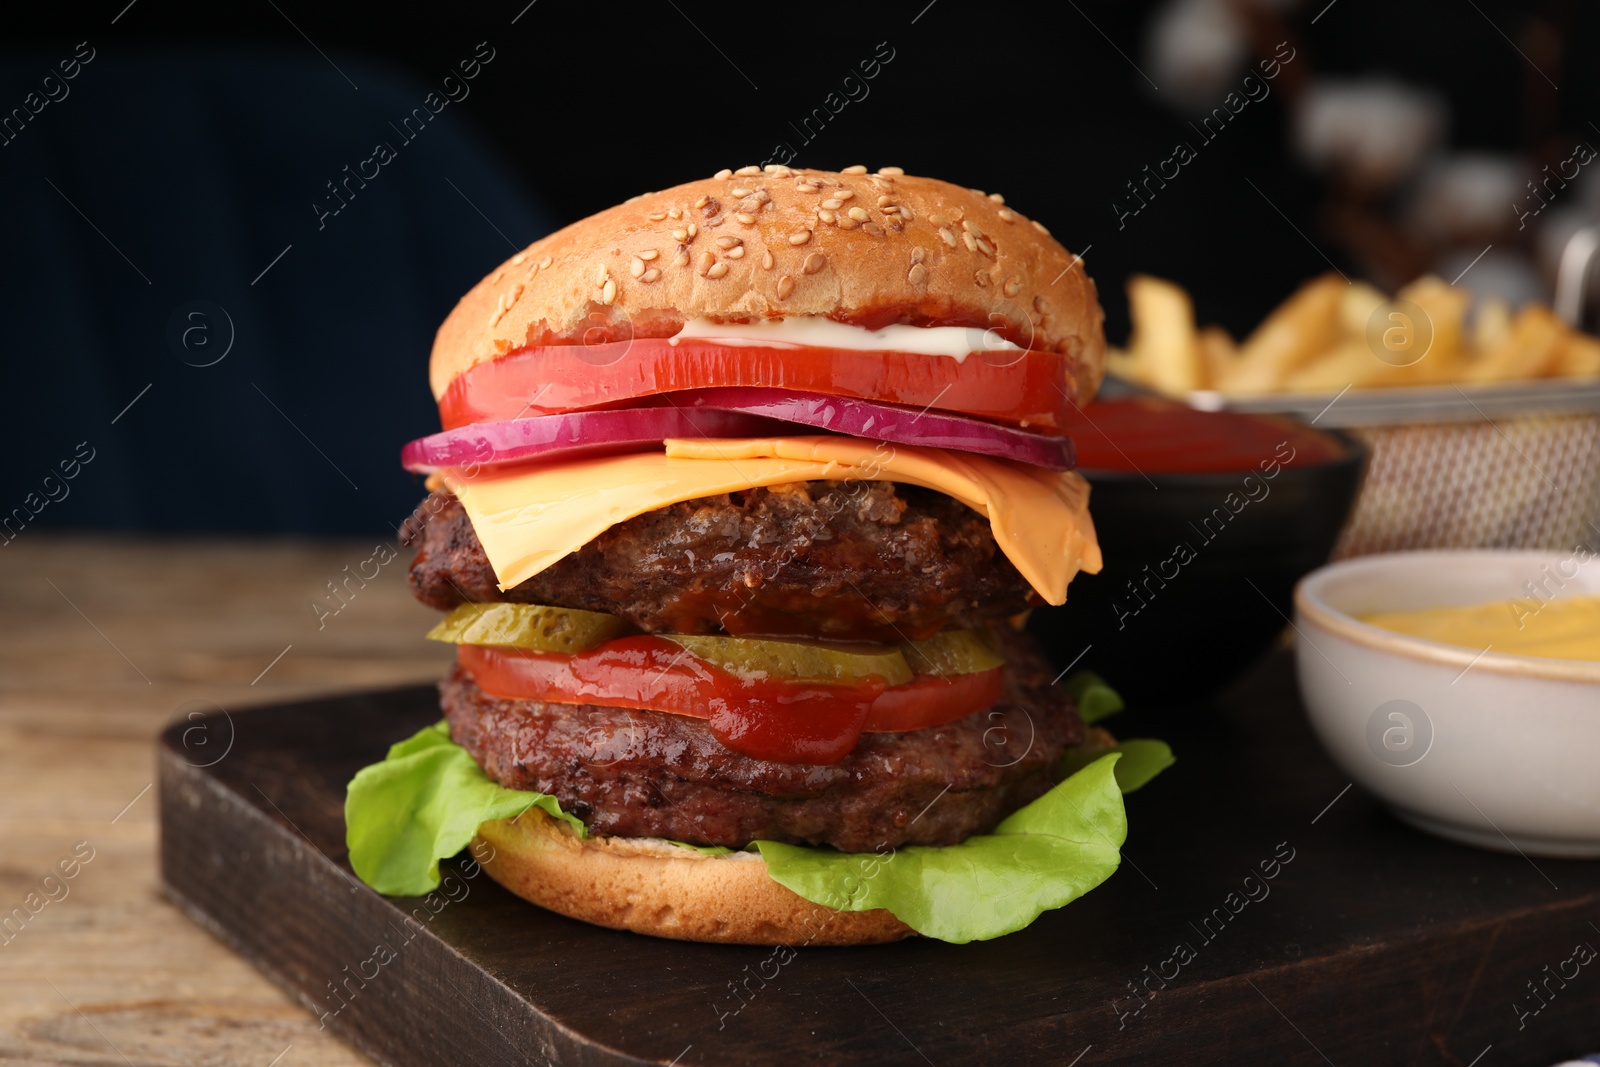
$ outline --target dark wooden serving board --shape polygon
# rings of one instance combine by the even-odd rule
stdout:
[[[1600,966],[1587,966],[1563,988],[1551,975],[1582,941],[1600,947],[1600,864],[1527,859],[1455,846],[1405,828],[1341,775],[1314,744],[1296,700],[1288,658],[1275,655],[1215,707],[1120,717],[1119,732],[1170,739],[1180,762],[1128,802],[1131,830],[1122,867],[1107,884],[1013,937],[963,946],[917,940],[863,949],[799,948],[789,959],[765,948],[683,944],[590,927],[523,904],[489,881],[455,869],[455,895],[434,914],[421,899],[385,900],[352,878],[343,843],[343,786],[356,770],[439,715],[432,689],[415,688],[266,708],[172,728],[160,741],[161,867],[170,896],[323,1018],[325,1024],[385,1064],[728,1063],[1350,1064],[1538,1065],[1600,1048]],[[1292,859],[1235,914],[1249,874],[1292,849]],[[1129,985],[1145,978],[1156,992],[1136,999]],[[1181,967],[1173,952],[1181,941],[1193,954]]]

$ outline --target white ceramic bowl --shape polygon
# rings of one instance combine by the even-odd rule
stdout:
[[[1387,803],[1399,818],[1423,830],[1479,847],[1543,856],[1600,857],[1600,663],[1527,657],[1460,648],[1389,632],[1357,620],[1374,612],[1476,604],[1502,599],[1534,607],[1525,583],[1543,587],[1541,597],[1600,594],[1600,560],[1588,552],[1463,550],[1402,552],[1363,557],[1326,566],[1303,578],[1296,590],[1297,665],[1301,694],[1315,732],[1336,762],[1358,783]]]

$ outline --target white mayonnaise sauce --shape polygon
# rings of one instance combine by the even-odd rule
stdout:
[[[1020,351],[1019,346],[1002,338],[997,332],[973,327],[922,327],[895,325],[876,330],[840,323],[822,316],[795,316],[790,318],[741,323],[717,323],[699,319],[686,321],[680,331],[669,340],[674,345],[685,339],[706,339],[729,345],[792,347],[825,347],[866,351],[897,351],[934,356],[948,356],[962,363],[970,353],[988,351]]]

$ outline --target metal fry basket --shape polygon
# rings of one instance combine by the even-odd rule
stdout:
[[[1335,559],[1403,549],[1483,547],[1571,549],[1582,543],[1600,551],[1600,381],[1544,380],[1493,386],[1437,386],[1358,391],[1322,396],[1273,395],[1245,399],[1195,396],[1197,406],[1292,414],[1323,427],[1345,428],[1369,447],[1370,459],[1362,489],[1335,552]]]

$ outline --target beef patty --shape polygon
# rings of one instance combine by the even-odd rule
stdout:
[[[553,794],[594,831],[629,837],[660,837],[702,845],[741,847],[757,839],[867,851],[909,845],[949,845],[989,829],[1052,786],[1064,749],[1083,740],[1085,730],[1066,691],[1050,685],[1050,668],[1023,637],[1007,634],[1006,690],[998,705],[945,725],[911,732],[863,734],[857,748],[840,763],[829,765],[788,764],[757,759],[726,749],[701,720],[666,713],[502,698],[484,693],[460,666],[441,684],[442,702],[452,735],[502,786]]]
[[[614,613],[651,632],[796,635],[881,641],[925,638],[944,628],[973,626],[1010,616],[1041,602],[995,543],[986,518],[952,498],[925,488],[879,481],[818,481],[759,488],[671,505],[622,522],[536,576],[503,593],[461,503],[450,496],[428,500],[402,533],[418,550],[408,578],[418,599],[443,611],[465,601],[507,601],[545,604]]]

